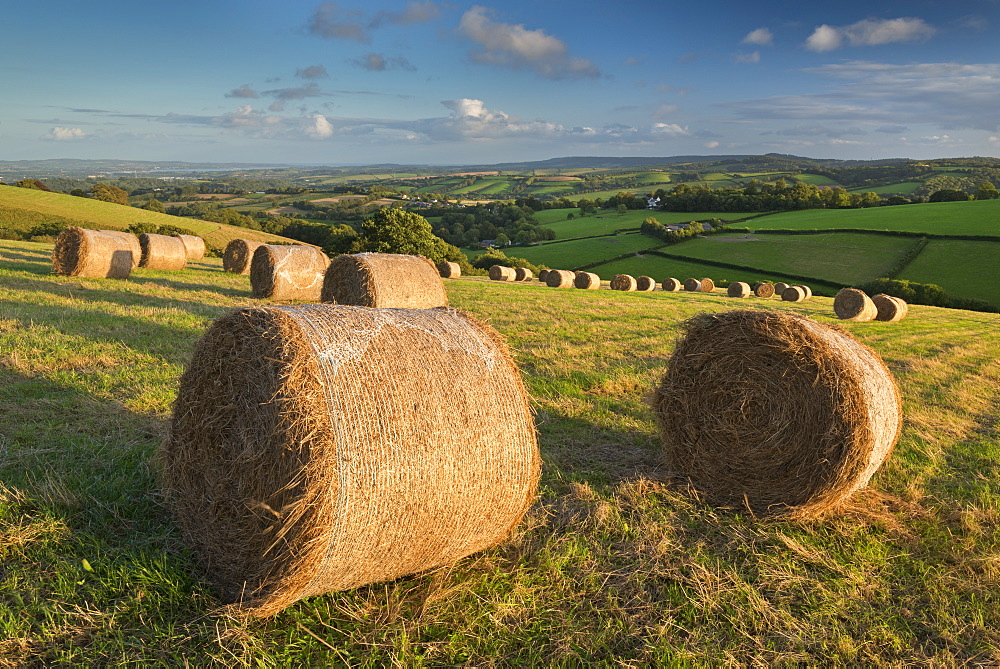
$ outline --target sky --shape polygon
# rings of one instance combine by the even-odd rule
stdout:
[[[1000,0],[870,2],[705,2],[558,0],[448,1],[180,0],[168,3],[50,0],[45,3],[10,2],[0,17],[0,161],[61,158],[331,165],[409,164],[464,165],[536,160],[567,156],[662,156],[783,153],[818,158],[856,159],[1000,156]]]

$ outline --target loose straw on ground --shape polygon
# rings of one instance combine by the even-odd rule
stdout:
[[[873,320],[878,312],[876,305],[863,291],[852,288],[844,288],[837,293],[834,299],[833,308],[837,317],[842,320],[861,322]]]
[[[58,275],[77,277],[127,279],[134,265],[133,249],[130,242],[119,235],[74,226],[64,230],[57,236],[52,256],[53,270]]]
[[[138,236],[142,253],[139,266],[148,269],[173,271],[185,269],[187,261],[187,253],[183,242],[176,237],[150,233],[143,233]]]
[[[329,257],[316,247],[304,245],[273,245],[263,244],[255,250],[251,263],[250,278],[253,295],[258,298],[281,300],[320,301],[325,273],[330,261]]]
[[[381,308],[407,308],[420,309],[433,308],[447,305],[447,296],[441,276],[433,262],[423,256],[379,253],[362,253],[351,255],[341,255],[334,258],[325,272],[321,301],[347,305]]]
[[[253,255],[257,248],[264,243],[245,239],[236,239],[228,243],[223,254],[223,268],[227,272],[244,275],[249,275]]]

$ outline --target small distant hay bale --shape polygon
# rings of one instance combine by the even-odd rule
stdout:
[[[877,316],[878,310],[872,299],[862,291],[854,288],[844,288],[837,293],[834,299],[833,308],[838,319],[859,322],[870,321]]]
[[[187,260],[200,260],[204,258],[206,248],[204,239],[199,236],[178,233],[173,235],[181,240],[185,247],[186,253]]]
[[[752,291],[751,290],[750,285],[744,282],[732,282],[727,289],[727,293],[729,297],[738,298],[744,298],[749,297]]]
[[[198,342],[181,380],[168,436],[158,452],[162,486],[186,544],[192,549],[203,571],[239,613],[269,616],[302,598],[387,581],[448,565],[503,541],[534,502],[541,463],[528,395],[506,346],[493,328],[453,309],[380,309],[322,304],[239,309],[217,320]]]
[[[781,297],[785,289],[789,288],[789,284],[783,282],[779,282],[774,285],[774,294]]]
[[[742,310],[725,313],[701,314],[687,321],[664,374],[651,399],[660,428],[669,469],[685,477],[714,504],[753,509],[754,513],[787,512],[803,516],[817,515],[838,505],[866,484],[892,450],[902,425],[900,396],[895,381],[878,354],[838,327],[825,325],[795,313]],[[766,408],[761,405],[761,397],[770,399]]]
[[[226,272],[243,275],[249,275],[251,263],[255,250],[264,243],[245,239],[236,239],[229,242],[226,247],[223,254],[223,267]]]
[[[713,292],[715,288],[715,285],[712,279],[708,278],[703,278],[701,281],[701,292]]]
[[[702,285],[700,281],[694,278],[690,278],[685,280],[683,286],[685,291],[694,292],[701,292]]]
[[[575,272],[568,270],[550,270],[546,276],[546,286],[554,288],[573,288],[575,280]]]
[[[104,231],[87,229],[73,226],[60,232],[56,239],[52,257],[53,270],[57,275],[90,278],[108,278],[127,279],[135,263],[131,243],[118,235],[108,234]]]
[[[400,308],[423,309],[447,306],[447,296],[442,278],[435,264],[425,257],[413,255],[378,253],[361,253],[352,255],[340,255],[333,259],[326,270],[322,286],[321,301],[339,304],[377,308]]]
[[[875,319],[879,321],[896,322],[905,318],[908,314],[908,304],[903,299],[885,294],[878,294],[871,298],[871,299],[877,310]]]
[[[636,278],[636,290],[642,292],[649,292],[655,290],[657,283],[652,277],[646,276],[640,276]]]
[[[273,245],[263,244],[256,249],[251,261],[250,278],[253,296],[260,299],[295,300],[315,302],[321,299],[325,272],[331,259],[317,247],[305,245]]]
[[[599,289],[601,284],[600,276],[595,273],[585,272],[581,271],[576,273],[574,279],[574,286],[579,289]]]
[[[767,282],[761,282],[753,285],[753,291],[756,296],[762,298],[771,298],[775,293],[775,285]]]
[[[783,301],[796,302],[803,302],[806,298],[806,293],[802,286],[789,286],[782,292],[781,297]]]
[[[492,265],[488,271],[490,280],[495,281],[514,281],[516,278],[516,272],[515,268],[502,265]]]
[[[541,269],[539,272],[538,276],[538,280],[542,283],[546,283],[546,278],[550,270],[548,269]]]
[[[806,295],[806,299],[810,299],[813,295],[813,293],[810,287],[806,285],[799,285],[799,287],[803,289]]]
[[[671,292],[677,292],[681,290],[683,286],[680,281],[675,278],[665,278],[662,283],[661,286],[664,291]]]
[[[635,291],[637,288],[637,282],[636,278],[626,274],[617,274],[610,280],[610,287],[612,290],[625,291]]]
[[[526,281],[531,281],[533,278],[533,274],[531,270],[527,268],[520,267],[515,269],[515,281],[523,282]]]
[[[436,266],[439,273],[442,278],[457,278],[461,276],[461,268],[458,262],[440,261]]]
[[[101,230],[100,232],[117,238],[123,241],[127,244],[133,255],[132,264],[133,269],[139,266],[142,254],[141,245],[137,236],[132,233],[120,230]]]
[[[149,233],[141,233],[139,237],[141,252],[140,267],[149,269],[174,271],[185,269],[187,261],[187,252],[183,242],[178,237]]]

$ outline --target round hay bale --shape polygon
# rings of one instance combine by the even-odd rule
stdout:
[[[117,235],[107,234],[103,231],[87,229],[73,226],[61,231],[56,238],[52,258],[53,270],[57,275],[92,278],[108,278],[125,279],[129,277],[134,264],[133,250],[129,241]]]
[[[263,242],[253,241],[245,239],[237,239],[229,242],[226,247],[223,254],[223,265],[224,271],[237,274],[246,275],[250,274],[251,263],[254,253],[259,246],[263,245]]]
[[[574,286],[579,289],[599,289],[601,284],[601,279],[596,273],[582,272],[576,272],[574,279]]]
[[[669,467],[688,479],[714,503],[750,509],[758,513],[787,510],[811,516],[837,505],[866,484],[891,451],[901,429],[901,401],[895,381],[879,355],[839,327],[825,325],[795,313],[748,310],[699,315],[684,323],[684,333],[652,398]],[[761,403],[761,397],[770,399],[766,408]]]
[[[127,244],[133,255],[132,260],[132,269],[138,267],[141,259],[142,252],[140,243],[138,238],[135,234],[120,230],[100,230],[103,234],[112,236],[121,240]]]
[[[656,281],[652,278],[648,276],[640,276],[636,278],[636,290],[642,292],[647,292],[654,291],[656,287]]]
[[[541,283],[545,283],[546,282],[546,278],[550,270],[548,269],[541,269],[539,272],[538,279]]]
[[[661,286],[664,291],[671,292],[677,292],[681,290],[683,286],[680,281],[674,278],[665,278],[662,283]]]
[[[796,302],[803,302],[806,298],[805,292],[801,286],[790,286],[782,292],[781,297],[783,301]]]
[[[908,304],[900,298],[883,294],[878,294],[870,299],[878,311],[874,318],[879,321],[894,322],[904,319],[908,313]]]
[[[351,255],[339,255],[331,261],[322,283],[321,301],[347,305],[381,308],[405,308],[420,309],[433,308],[447,305],[447,296],[442,278],[433,262],[423,256],[379,253],[362,253]]]
[[[518,267],[520,268],[515,268],[515,281],[531,281],[533,278],[533,274],[531,270],[523,267]]]
[[[443,278],[457,278],[461,276],[461,268],[458,262],[440,261],[436,266],[440,276]]]
[[[386,581],[447,565],[503,541],[534,501],[541,463],[528,396],[516,367],[499,335],[490,327],[454,309],[373,309],[342,305],[310,304],[237,310],[217,320],[195,346],[191,362],[181,378],[169,434],[159,452],[162,485],[185,540],[226,599],[252,615],[272,615],[300,598]]]
[[[839,319],[860,322],[873,320],[878,312],[876,305],[863,291],[852,288],[844,288],[837,293],[834,299],[833,308],[836,315]]]
[[[685,280],[683,286],[685,291],[694,292],[700,292],[702,288],[702,284],[698,279],[690,278]]]
[[[729,297],[738,298],[746,298],[750,296],[752,291],[751,290],[750,285],[744,282],[732,282],[727,289],[727,293]]]
[[[514,268],[501,265],[493,265],[488,269],[490,281],[514,281],[516,278],[516,271]]]
[[[771,298],[775,293],[775,287],[773,284],[766,282],[762,282],[754,285],[753,290],[755,296],[763,298]]]
[[[206,248],[204,239],[199,236],[178,233],[171,236],[179,238],[184,245],[186,252],[186,256],[188,260],[200,260],[204,258]]]
[[[573,288],[575,280],[575,272],[567,270],[550,270],[546,276],[546,286],[554,288]]]
[[[176,237],[150,233],[143,233],[138,236],[141,248],[141,257],[139,266],[148,269],[173,271],[185,269],[187,261],[187,253],[183,242]]]
[[[700,280],[701,286],[700,292],[713,292],[715,288],[715,285],[712,279],[708,278],[704,278]]]
[[[330,262],[330,258],[318,248],[306,245],[273,245],[263,244],[256,249],[251,261],[250,278],[253,296],[261,299],[296,300],[315,302],[321,299],[325,272]]]
[[[810,299],[813,295],[812,291],[810,287],[805,285],[799,285],[799,287],[803,289],[805,293],[806,297],[806,299]]]
[[[612,290],[625,291],[635,291],[637,288],[637,280],[630,275],[624,274],[618,274],[613,277],[610,282],[610,287]]]
[[[782,282],[774,284],[774,294],[781,297],[785,289],[789,288],[789,284]]]

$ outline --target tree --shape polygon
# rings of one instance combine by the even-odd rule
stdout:
[[[942,202],[965,201],[969,199],[968,195],[962,190],[952,189],[942,189],[932,193],[928,199],[929,202]]]
[[[511,241],[505,233],[501,232],[495,237],[495,246],[502,248],[505,247],[510,246]]]
[[[141,207],[146,210],[156,212],[163,213],[165,212],[165,208],[162,202],[154,198],[151,198]]]
[[[128,206],[129,204],[127,192],[120,188],[106,184],[97,183],[92,188],[92,198],[103,201]]]
[[[51,193],[51,190],[42,182],[36,179],[24,179],[15,183],[14,186],[24,188],[46,191]]]
[[[422,215],[396,208],[382,208],[362,221],[359,227],[358,237],[353,247],[354,252],[369,252],[392,253],[424,256],[435,262],[447,261],[463,263],[468,267],[468,262],[461,250],[434,235],[430,224]]]
[[[996,199],[1000,198],[1000,193],[992,182],[988,181],[984,181],[978,186],[974,196],[976,200],[981,200]]]

